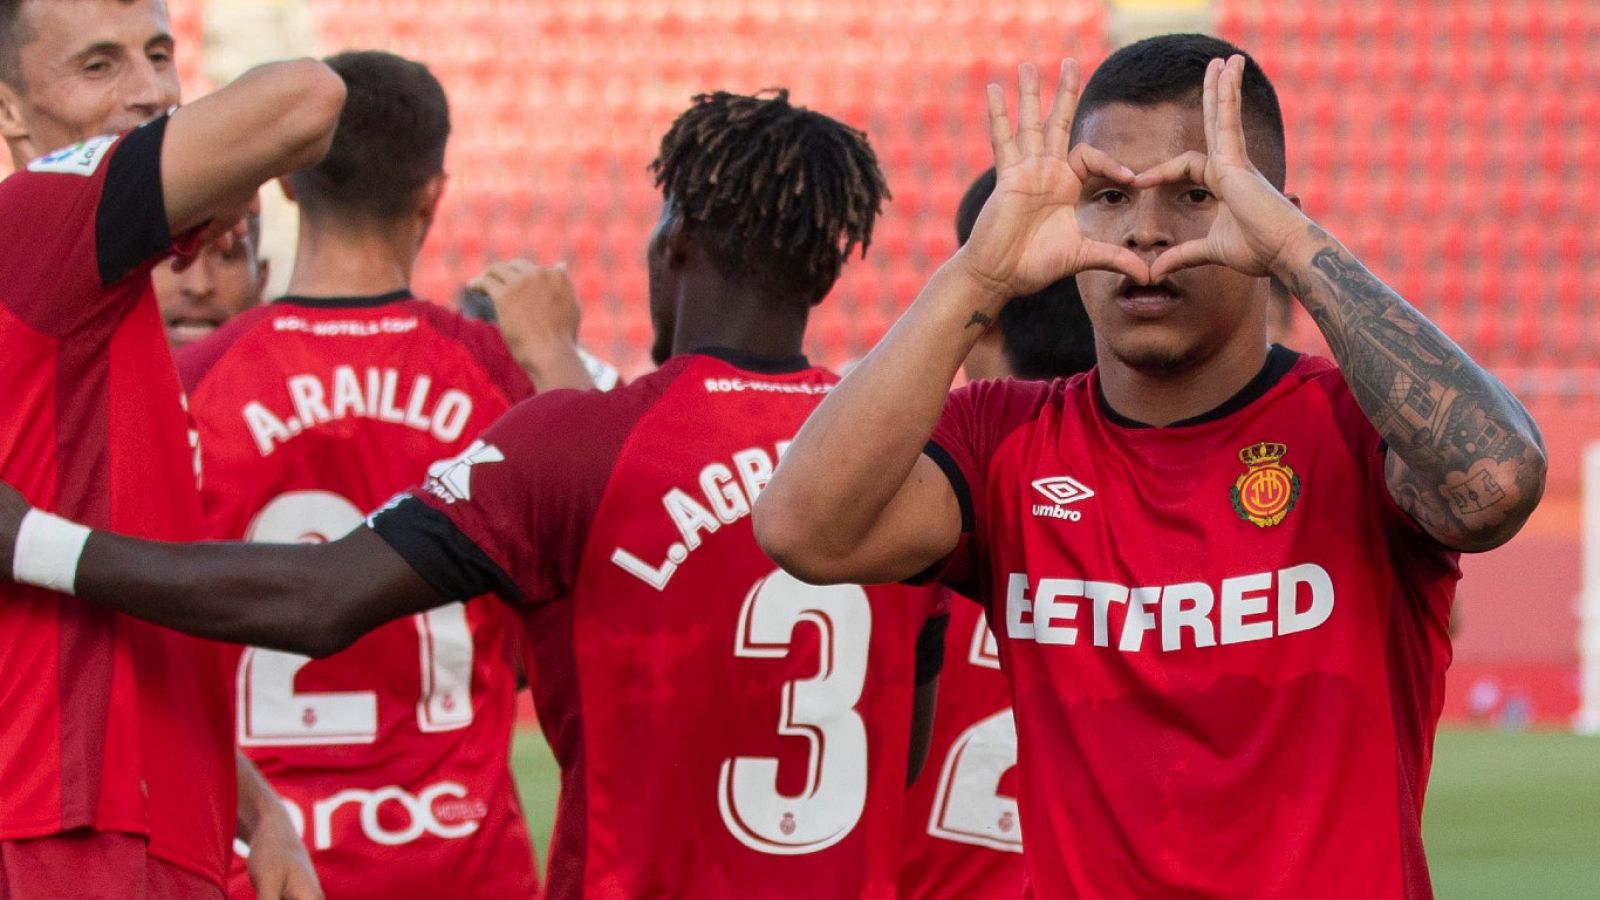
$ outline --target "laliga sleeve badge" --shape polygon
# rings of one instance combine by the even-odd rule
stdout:
[[[1279,524],[1294,507],[1298,499],[1301,487],[1299,479],[1295,472],[1281,461],[1288,449],[1281,443],[1261,442],[1240,450],[1239,457],[1248,469],[1236,479],[1231,491],[1232,506],[1240,518],[1264,529]]]

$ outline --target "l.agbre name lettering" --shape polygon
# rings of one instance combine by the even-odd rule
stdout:
[[[1006,593],[1006,626],[1008,638],[1050,645],[1092,645],[1132,653],[1153,649],[1165,652],[1259,641],[1314,629],[1327,622],[1335,606],[1335,589],[1329,573],[1319,565],[1308,563],[1278,570],[1224,578],[1217,587],[1201,582],[1132,587],[1110,582],[1068,578],[1042,578],[1034,581],[1025,573],[1010,573]]]
[[[654,566],[627,549],[616,547],[611,556],[612,563],[659,591],[664,589],[677,570],[703,544],[705,537],[750,515],[755,500],[770,481],[776,464],[791,444],[788,440],[775,445],[775,453],[759,447],[743,449],[731,455],[731,465],[721,462],[709,463],[700,472],[693,488],[672,487],[662,495],[662,505],[680,539],[666,548],[664,560]]]
[[[274,449],[316,426],[353,417],[366,418],[400,425],[428,433],[444,444],[458,439],[472,416],[473,402],[469,394],[454,388],[435,393],[431,377],[422,373],[411,379],[402,395],[400,373],[397,369],[370,367],[358,372],[352,365],[336,366],[327,378],[309,373],[290,376],[284,383],[292,411],[281,416],[259,400],[248,401],[240,411],[262,457],[271,455]]]

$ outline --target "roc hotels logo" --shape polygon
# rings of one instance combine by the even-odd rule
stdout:
[[[1070,476],[1057,476],[1033,481],[1032,487],[1052,502],[1048,504],[1037,504],[1032,507],[1032,513],[1037,517],[1044,517],[1077,522],[1083,517],[1080,511],[1065,508],[1069,505],[1095,496],[1095,491]]]
[[[1274,526],[1280,523],[1293,508],[1299,496],[1301,486],[1297,474],[1281,461],[1288,450],[1284,444],[1272,442],[1259,442],[1240,451],[1239,456],[1248,469],[1237,478],[1231,491],[1232,506],[1242,519],[1262,528]]]

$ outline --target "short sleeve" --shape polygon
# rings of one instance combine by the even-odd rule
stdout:
[[[145,291],[123,284],[128,276],[143,272],[171,249],[160,185],[160,150],[166,122],[165,116],[122,136],[102,136],[40,157],[0,184],[0,243],[27,248],[27,253],[13,255],[4,261],[5,305],[29,326],[46,335],[64,336],[102,315],[116,315],[135,304]]]
[[[161,176],[161,153],[168,117],[163,116],[130,132],[118,142],[106,164],[108,169],[96,212],[95,240],[97,264],[102,285],[110,285],[171,253],[173,240],[167,222]]]
[[[953,554],[934,570],[935,576],[960,592],[972,595],[982,543],[990,461],[1007,436],[1036,417],[1052,386],[1047,383],[1006,379],[978,381],[952,392],[924,452],[944,473],[957,497],[962,516],[962,538]]]
[[[369,517],[368,524],[441,594],[460,600],[492,591],[512,603],[536,605],[562,597],[571,592],[584,543],[612,468],[634,418],[625,414],[626,405],[607,401],[604,395],[557,392],[532,398],[511,409],[460,455],[430,465],[427,479]]]

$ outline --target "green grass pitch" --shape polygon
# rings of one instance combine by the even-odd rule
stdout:
[[[1425,836],[1437,896],[1442,900],[1533,898],[1540,900],[1593,900],[1600,897],[1600,739],[1547,732],[1511,733],[1446,729],[1439,734],[1425,817]],[[541,860],[551,829],[558,779],[555,763],[537,732],[518,733],[513,749],[513,766]]]

